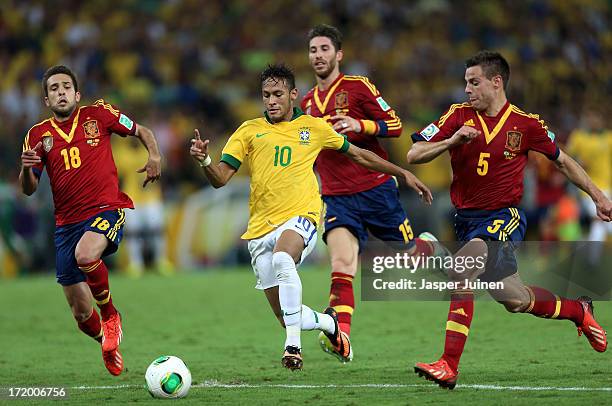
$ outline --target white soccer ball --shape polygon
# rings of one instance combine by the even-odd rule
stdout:
[[[191,373],[185,364],[180,358],[173,356],[161,356],[153,361],[147,369],[145,375],[146,382],[149,393],[156,398],[181,398],[187,395],[191,385]]]

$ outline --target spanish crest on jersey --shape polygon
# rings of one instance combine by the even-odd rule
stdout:
[[[53,146],[53,137],[50,131],[46,131],[43,135],[42,138],[42,142],[43,148],[46,153],[50,152]]]
[[[344,109],[348,107],[349,105],[349,101],[348,92],[346,91],[341,91],[335,94],[335,103],[334,107],[337,109]]]
[[[505,148],[512,152],[516,152],[520,150],[521,145],[522,133],[518,131],[508,131],[507,136]]]

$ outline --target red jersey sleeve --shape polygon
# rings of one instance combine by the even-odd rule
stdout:
[[[464,104],[453,104],[438,120],[430,124],[418,132],[412,133],[412,139],[414,143],[424,141],[438,142],[449,138],[461,127],[463,122],[461,118],[461,107],[464,107]]]
[[[113,133],[123,136],[134,135],[136,131],[136,123],[127,116],[119,111],[116,107],[104,102],[104,100],[100,99],[93,104],[97,109],[97,114],[105,126]]]
[[[361,120],[362,128],[362,132],[382,137],[397,137],[401,135],[402,131],[402,124],[400,119],[395,112],[383,98],[375,86],[367,78],[363,77],[362,84],[360,91],[362,98],[361,107],[370,120]]]
[[[544,121],[539,119],[539,117],[535,117],[530,119],[529,118],[528,133],[528,149],[541,153],[546,156],[551,160],[556,160],[560,153],[559,147],[557,145],[555,139],[555,134],[549,130]]]

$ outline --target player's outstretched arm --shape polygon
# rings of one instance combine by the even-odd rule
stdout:
[[[39,142],[34,148],[23,151],[21,157],[21,168],[19,178],[22,192],[26,195],[30,196],[36,191],[38,184],[38,178],[34,173],[32,167],[41,163],[41,157],[37,155],[37,151],[39,151],[42,146],[42,142]]]
[[[596,185],[592,181],[588,175],[580,165],[572,158],[567,154],[560,150],[559,156],[554,162],[557,167],[570,181],[589,195],[595,204],[597,209],[597,214],[599,218],[605,221],[612,221],[612,203]]]
[[[350,143],[346,154],[349,158],[358,164],[374,171],[385,173],[403,179],[408,186],[416,191],[419,195],[427,204],[431,204],[433,198],[430,190],[415,176],[410,172],[381,158],[371,151],[357,147]]]
[[[148,151],[149,157],[147,162],[144,167],[136,172],[141,173],[146,172],[146,178],[143,184],[143,188],[150,182],[154,182],[160,178],[161,174],[161,156],[156,139],[153,133],[150,129],[139,124],[137,124],[135,136],[137,136]]]
[[[450,138],[436,142],[415,142],[407,154],[407,160],[408,164],[419,164],[429,162],[444,152],[458,145],[469,143],[481,133],[472,127],[468,126],[463,126]]]
[[[205,175],[214,188],[219,188],[225,185],[235,173],[236,169],[224,162],[220,162],[216,165],[212,164],[211,159],[208,153],[208,148],[209,140],[201,140],[200,134],[198,129],[193,130],[195,134],[191,142],[190,154],[203,169]]]

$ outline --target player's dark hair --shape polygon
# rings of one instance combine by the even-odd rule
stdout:
[[[49,78],[54,75],[59,74],[64,74],[69,75],[72,81],[76,93],[78,90],[78,84],[76,76],[72,71],[72,70],[67,67],[63,65],[56,65],[49,68],[44,74],[42,80],[42,86],[45,96],[48,96],[48,92],[47,83]]]
[[[324,24],[319,24],[312,28],[308,33],[308,39],[309,41],[316,37],[325,37],[329,38],[334,46],[336,51],[340,50],[342,45],[342,35],[340,31],[335,27],[330,25]]]
[[[268,65],[267,67],[261,74],[261,84],[262,84],[269,79],[272,79],[276,81],[284,81],[287,86],[288,86],[289,90],[293,90],[295,87],[295,77],[293,71],[286,65],[282,63],[278,63],[280,64]]]
[[[485,76],[489,79],[497,75],[501,75],[503,82],[504,90],[506,90],[510,75],[510,68],[508,63],[504,57],[500,53],[484,50],[477,52],[477,54],[466,60],[465,64],[466,68],[477,66],[481,66],[482,69]]]

